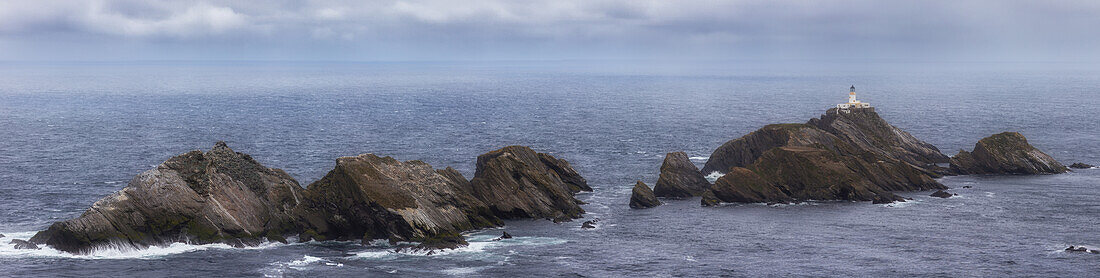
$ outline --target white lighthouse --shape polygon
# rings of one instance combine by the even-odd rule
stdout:
[[[872,108],[870,104],[859,101],[857,98],[855,90],[854,85],[850,87],[848,102],[846,103],[837,104],[836,107],[838,112],[846,113],[850,113],[854,109],[863,109]]]

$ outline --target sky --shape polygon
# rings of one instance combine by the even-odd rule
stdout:
[[[248,60],[253,61],[500,61],[523,60],[674,60],[833,61],[1034,62],[1100,62],[1100,1],[929,0],[925,1],[802,0],[683,1],[551,0],[500,1],[496,0],[454,1],[292,1],[270,0],[202,1],[123,0],[0,0],[0,61]]]

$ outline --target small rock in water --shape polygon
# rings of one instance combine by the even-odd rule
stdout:
[[[4,234],[0,234],[0,238],[2,238],[6,236]]]
[[[1076,252],[1086,252],[1095,253],[1098,251],[1093,250],[1089,250],[1085,247],[1081,246],[1073,246],[1071,245],[1065,249],[1065,251]]]
[[[943,190],[939,190],[929,195],[933,197],[945,198],[949,198],[953,196],[952,194],[947,192]]]
[[[594,219],[592,220],[586,221],[582,223],[582,228],[587,229],[592,229],[596,227],[595,224],[600,220],[598,219]]]
[[[972,186],[966,185],[968,186],[964,186],[961,188],[972,188]]]
[[[872,198],[872,204],[887,204],[895,202],[905,202],[905,199],[899,196],[898,196],[891,194],[886,196],[882,195],[876,195],[876,196]]]
[[[34,243],[19,239],[14,239],[9,242],[9,244],[15,244],[14,248],[17,249],[41,249]]]
[[[1084,163],[1082,163],[1078,162],[1080,163],[1075,163],[1069,166],[1070,168],[1081,169],[1087,169],[1095,167],[1096,166]]]
[[[496,241],[502,240],[505,239],[510,239],[513,237],[505,231],[504,231],[501,236],[493,240]]]

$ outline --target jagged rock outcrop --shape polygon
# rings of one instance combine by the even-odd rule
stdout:
[[[1048,174],[1063,173],[1069,170],[1066,167],[1048,155],[1029,144],[1024,136],[1016,132],[1004,132],[981,139],[975,146],[972,152],[962,150],[951,159],[951,170],[959,174]]]
[[[1069,166],[1069,168],[1078,169],[1088,169],[1096,167],[1093,165],[1077,162],[1079,163],[1074,163]]]
[[[804,200],[849,200],[885,202],[905,201],[889,191],[911,191],[947,188],[933,179],[941,176],[934,164],[948,159],[934,147],[921,141],[885,122],[872,109],[854,109],[849,113],[838,113],[832,108],[820,119],[812,119],[806,124],[775,124],[766,126],[741,138],[729,141],[714,152],[702,172],[715,171],[725,173],[710,190],[719,201],[726,202],[756,202],[781,203]]]
[[[794,200],[789,195],[790,192],[784,192],[785,188],[777,185],[765,179],[749,169],[740,167],[733,167],[725,175],[718,179],[710,190],[716,199],[726,202],[755,203],[762,202],[781,202],[786,203]]]
[[[713,152],[703,168],[701,173],[708,174],[714,172],[727,173],[731,167],[746,167],[754,162],[765,152],[774,148],[784,146],[801,146],[818,145],[835,150],[835,143],[840,141],[837,137],[811,125],[803,124],[771,124],[750,133],[740,138],[728,141]]]
[[[555,172],[565,185],[574,193],[585,191],[590,192],[593,190],[587,183],[587,181],[575,171],[572,167],[566,160],[556,158],[548,154],[542,153],[537,153],[538,156],[541,162],[549,169]]]
[[[221,242],[237,246],[256,244],[266,237],[272,240],[282,240],[282,236],[296,230],[291,211],[302,199],[299,184],[284,171],[265,167],[245,154],[235,152],[223,142],[219,142],[209,152],[193,151],[171,158],[153,169],[139,174],[123,189],[98,201],[78,218],[55,223],[31,238],[31,242],[48,245],[58,250],[74,253],[84,253],[101,244],[124,245],[140,248],[173,242],[212,243]]]
[[[872,109],[855,109],[848,113],[838,113],[836,108],[832,108],[818,119],[811,119],[808,123],[839,137],[859,149],[919,166],[924,166],[936,163],[947,163],[951,160],[934,146],[918,139],[906,132],[888,123],[883,119]]]
[[[558,170],[548,164],[569,166],[567,163],[547,163],[547,161],[560,161],[554,157],[544,154],[539,154],[527,147],[521,146],[510,146],[478,156],[475,174],[470,182],[471,192],[487,205],[495,215],[503,219],[544,218],[557,222],[580,218],[584,211],[579,205],[583,203],[573,197],[572,185],[564,181]],[[576,172],[568,168],[569,172]]]
[[[943,190],[937,190],[937,191],[929,195],[929,196],[933,197],[944,198],[949,198],[955,195],[953,195],[953,194]]]
[[[674,152],[672,153],[667,153],[660,169],[660,173],[659,178],[653,189],[654,194],[659,197],[669,197],[678,198],[698,196],[707,190],[710,186],[710,184],[684,152]]]
[[[638,180],[632,190],[631,198],[629,204],[630,208],[636,209],[651,208],[661,205],[661,203],[657,198],[654,193],[646,184]]]
[[[388,239],[392,241],[412,241],[428,243],[425,247],[463,245],[464,241],[454,240],[455,235],[468,230],[498,226],[502,223],[483,202],[471,194],[470,185],[460,173],[450,168],[436,170],[426,163],[417,160],[401,162],[389,157],[380,157],[373,154],[363,154],[358,156],[338,158],[334,169],[321,179],[309,185],[303,194],[302,204],[294,210],[301,222],[302,240],[359,240]]]
[[[36,250],[41,248],[36,244],[35,243],[24,240],[18,239],[14,239],[10,241],[9,240],[9,244],[12,244],[14,249],[34,249]]]

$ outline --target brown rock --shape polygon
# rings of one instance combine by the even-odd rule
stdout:
[[[951,169],[960,174],[1048,174],[1063,173],[1069,170],[1066,167],[1048,155],[1029,144],[1024,136],[1015,132],[1004,132],[981,139],[975,146],[972,152],[962,151],[952,158]]]
[[[555,167],[569,164],[565,163],[552,163],[558,166],[551,167],[544,161],[559,161],[548,155],[540,155],[529,148],[521,146],[510,146],[481,155],[477,158],[477,167],[474,177],[470,182],[473,194],[485,203],[495,215],[503,219],[544,218],[559,222],[581,217],[584,211],[580,206],[581,202],[573,197],[572,187],[562,180]],[[567,172],[574,172],[570,167]]]
[[[710,184],[700,172],[696,166],[692,163],[684,152],[667,153],[661,168],[659,178],[653,190],[656,196],[661,197],[667,197],[680,198],[698,196],[709,188]]]
[[[461,174],[451,168],[436,171],[429,165],[418,160],[400,162],[390,157],[381,157],[371,154],[364,154],[354,157],[342,157],[337,159],[335,168],[324,177],[308,186],[301,204],[295,211],[301,222],[303,232],[301,238],[321,240],[386,239],[393,241],[413,241],[424,242],[422,248],[462,243],[451,239],[463,231],[480,228],[499,226],[501,222],[484,203],[470,193],[469,185]]]
[[[84,253],[98,245],[110,243],[131,245],[137,248],[174,242],[210,243],[221,242],[237,246],[257,244],[265,237],[278,237],[295,229],[290,212],[302,198],[299,184],[282,170],[266,168],[245,154],[235,152],[223,142],[219,142],[209,152],[194,151],[172,158],[153,169],[142,173],[133,179],[124,189],[96,202],[90,209],[77,218],[56,223],[31,238],[31,242],[48,245],[58,250],[75,253]]]
[[[652,208],[661,205],[661,203],[654,194],[654,192],[645,184],[641,181],[637,181],[635,186],[633,188],[629,206],[634,209]]]

